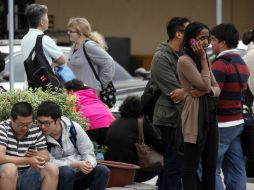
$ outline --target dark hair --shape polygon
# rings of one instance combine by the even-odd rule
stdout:
[[[128,96],[124,101],[120,107],[119,110],[122,117],[131,118],[139,118],[141,115],[140,106],[141,108],[141,102],[140,97],[136,96]]]
[[[61,118],[62,114],[62,113],[61,109],[59,105],[52,101],[44,101],[38,106],[37,113],[37,117],[40,116],[50,116],[53,118],[51,119],[56,119]]]
[[[187,18],[183,17],[173,17],[172,19],[168,21],[166,27],[168,36],[170,40],[174,38],[177,31],[181,31],[184,32],[185,23],[189,22],[191,21]]]
[[[65,83],[64,84],[65,89],[69,91],[69,90],[80,91],[78,90],[83,90],[89,88],[89,87],[84,86],[84,84],[81,80],[77,79],[74,79]]]
[[[33,115],[33,109],[30,103],[26,102],[19,102],[15,104],[14,104],[11,110],[11,118],[14,120],[16,120],[18,116],[28,117],[29,116]]]
[[[5,68],[5,61],[4,57],[0,51],[0,72],[2,72]]]
[[[254,29],[250,30],[244,33],[242,39],[242,40],[245,45],[247,45],[251,42],[254,42],[254,30],[252,30]]]
[[[201,71],[201,62],[200,57],[195,54],[189,42],[190,42],[190,39],[195,38],[196,38],[203,29],[205,29],[209,30],[208,26],[200,22],[192,22],[186,27],[184,35],[184,50],[185,54],[189,55],[194,61],[196,64],[199,71]]]
[[[220,42],[225,41],[226,44],[229,49],[234,48],[236,48],[238,44],[239,38],[239,33],[235,26],[232,24],[220,24],[218,25],[217,25],[211,29],[211,35],[215,36],[218,40]]]
[[[28,5],[25,11],[26,16],[30,27],[32,28],[36,28],[38,27],[42,17],[47,14],[48,10],[47,6],[38,4],[31,4],[29,5]]]

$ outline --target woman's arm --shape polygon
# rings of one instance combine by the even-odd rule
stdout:
[[[210,89],[211,85],[211,81],[210,72],[206,60],[201,60],[202,67],[201,74],[198,70],[194,62],[189,56],[185,55],[184,55],[180,57],[178,61],[178,69],[179,71],[182,75],[192,86],[192,88],[198,90],[203,91],[207,93]],[[207,64],[207,66],[204,65]]]
[[[107,84],[113,80],[113,78],[115,71],[115,62],[111,56],[101,47],[95,42],[91,41],[87,41],[85,45],[86,51],[92,62],[98,66],[98,76],[99,76],[101,81],[104,88],[108,85]]]

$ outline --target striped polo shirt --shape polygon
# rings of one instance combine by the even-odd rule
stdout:
[[[31,145],[35,145],[37,150],[43,150],[47,149],[45,136],[44,136],[38,126],[34,125],[30,128],[25,136],[21,138],[20,139],[16,138],[15,134],[11,126],[11,122],[12,121],[9,120],[2,122],[0,124],[0,145],[1,145],[6,147],[6,155],[21,157],[25,156],[26,153]],[[19,168],[30,166],[28,165],[20,165]]]
[[[230,52],[229,50],[222,56],[230,58],[230,62],[223,59],[219,59],[212,64],[212,70],[217,81],[221,89],[221,93],[218,100],[217,105],[218,127],[228,127],[238,125],[243,123],[242,108],[241,102],[242,96],[242,90],[247,87],[247,82],[249,75],[249,70],[247,66],[240,56],[240,55],[231,50]],[[234,65],[238,68],[239,74],[236,71]]]

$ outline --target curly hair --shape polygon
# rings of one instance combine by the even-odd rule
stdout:
[[[131,118],[139,118],[141,115],[141,111],[140,109],[141,105],[141,101],[140,97],[136,96],[128,96],[124,101],[120,107],[119,110],[122,117]]]

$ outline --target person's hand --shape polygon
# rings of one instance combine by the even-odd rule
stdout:
[[[25,155],[26,156],[28,157],[39,156],[38,151],[34,149],[31,149],[27,151]]]
[[[184,97],[184,93],[185,93],[183,89],[176,89],[169,94],[169,98],[175,103],[178,103],[182,101]]]
[[[93,167],[89,161],[79,161],[78,166],[78,167],[83,173],[88,174],[93,170]]]
[[[206,92],[194,89],[195,90],[191,90],[190,92],[191,96],[197,98],[202,96],[206,94]]]
[[[197,41],[191,45],[192,48],[194,52],[200,56],[201,58],[204,57],[205,58],[206,57],[206,53],[203,47],[199,41]]]
[[[32,156],[34,157],[29,157],[29,162],[31,166],[32,167],[36,169],[41,169],[45,167],[45,159],[42,157],[36,156]]]

